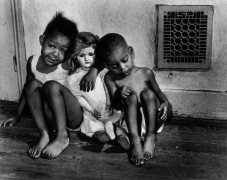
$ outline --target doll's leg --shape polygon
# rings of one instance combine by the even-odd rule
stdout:
[[[56,134],[55,139],[51,142],[42,150],[42,154],[46,157],[50,159],[57,157],[69,144],[69,139],[68,134],[66,128],[66,126],[70,128],[71,129],[75,129],[79,127],[82,121],[83,113],[82,114],[82,109],[79,104],[79,103],[74,95],[64,86],[57,82],[53,81],[50,81],[44,84],[44,90],[46,97],[48,105],[52,113],[56,129]]]
[[[40,155],[42,150],[49,142],[49,134],[47,126],[45,121],[44,108],[44,98],[42,90],[43,85],[40,81],[33,79],[35,80],[30,81],[25,85],[24,90],[24,94],[26,102],[35,121],[38,129],[40,133],[40,137],[38,142],[36,145],[29,149],[28,153],[31,157],[36,158],[38,158]]]
[[[114,127],[112,122],[110,121],[106,123],[104,127],[105,127],[105,130],[108,136],[109,136],[111,140],[115,139]]]
[[[143,147],[144,155],[144,159],[147,160],[152,158],[154,154],[155,150],[155,144],[156,138],[155,131],[156,113],[157,109],[156,98],[155,94],[152,91],[148,90],[145,90],[140,93],[141,103],[144,113],[146,126],[146,132],[145,139]]]
[[[99,142],[104,143],[109,142],[111,140],[107,133],[106,132],[106,131],[101,130],[103,131],[98,131],[93,134],[93,137],[97,139]]]
[[[129,133],[130,139],[131,153],[132,153],[131,157],[131,161],[134,165],[141,166],[145,163],[144,162],[142,148],[141,142],[138,129],[138,120],[137,116],[138,104],[138,99],[136,94],[131,94],[133,95],[128,96],[124,103],[125,107],[123,108],[125,108],[124,113],[125,111],[125,118]]]

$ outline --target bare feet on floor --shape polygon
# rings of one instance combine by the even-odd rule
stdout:
[[[144,159],[147,160],[151,159],[154,155],[155,149],[156,138],[155,134],[150,134],[152,135],[146,135],[145,137],[144,146],[143,144]]]
[[[118,143],[121,147],[123,149],[126,151],[128,151],[130,148],[130,143],[129,139],[126,134],[120,134],[122,135],[118,135],[117,138],[116,137]]]
[[[131,138],[131,159],[130,159],[132,164],[138,166],[143,166],[144,164],[144,160],[142,147],[140,138],[139,137],[137,138]]]
[[[129,139],[127,135],[127,133],[124,129],[119,126],[116,126],[116,133],[115,131],[116,135],[116,139],[118,143],[121,147],[123,149],[126,151],[128,151],[130,148],[130,143]]]
[[[42,134],[40,138],[38,143],[36,145],[29,149],[28,153],[30,157],[35,158],[39,158],[41,154],[41,152],[45,146],[49,143],[49,136],[47,132],[46,132]]]
[[[66,137],[57,137],[45,147],[42,151],[42,155],[44,158],[51,159],[56,158],[69,144],[69,139],[66,135]]]

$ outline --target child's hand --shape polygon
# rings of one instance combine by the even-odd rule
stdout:
[[[9,127],[11,127],[15,125],[18,121],[19,120],[15,117],[10,117],[12,118],[5,119],[0,122],[0,126],[5,127],[6,127],[7,123]]]
[[[121,95],[120,93],[121,98],[125,99],[130,95],[134,93],[135,93],[134,89],[132,89],[132,88],[127,86],[123,86],[122,88],[121,86]]]
[[[101,117],[101,113],[95,109],[92,114],[93,114],[93,115],[98,121]]]
[[[80,82],[80,90],[87,92],[94,89],[95,84],[97,76],[97,72],[95,70],[91,69],[88,73],[84,75]]]
[[[158,115],[160,118],[159,119],[164,122],[167,120],[167,116],[168,112],[167,114],[168,110],[168,103],[162,103],[158,110],[158,112],[161,112],[160,116],[158,113]]]

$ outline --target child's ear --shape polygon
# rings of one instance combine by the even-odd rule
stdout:
[[[39,37],[40,45],[43,46],[44,40],[44,35],[42,35]]]
[[[130,46],[128,48],[132,59],[136,58],[135,57],[134,49]]]

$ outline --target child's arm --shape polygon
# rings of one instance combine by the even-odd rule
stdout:
[[[114,81],[114,80],[109,72],[105,75],[104,80],[105,84],[109,93],[109,96],[112,107],[116,109],[116,110],[120,110],[121,108],[121,100],[120,95],[121,97],[121,93],[120,89],[117,89],[116,85]]]
[[[103,64],[97,61],[97,60],[96,58],[95,63],[93,66],[85,76],[81,79],[80,84],[80,89],[83,91],[87,91],[87,92],[94,89],[95,84],[98,73],[104,69],[104,68]]]
[[[161,117],[161,120],[165,121],[167,118],[167,114],[169,110],[169,106],[170,104],[167,98],[164,93],[163,93],[159,87],[158,83],[156,81],[153,71],[147,68],[146,68],[145,72],[149,79],[150,84],[152,88],[152,89],[156,95],[159,100],[161,104],[159,108],[159,110],[164,109],[163,113]]]
[[[24,96],[24,88],[23,88],[20,98],[16,113],[14,116],[7,119],[4,119],[4,120],[0,122],[0,126],[6,127],[7,123],[10,127],[12,126],[19,122],[24,111],[25,110],[26,104]],[[31,62],[33,57],[32,56],[28,59],[27,66],[27,71],[26,82],[30,80],[35,78],[34,75],[31,70]]]
[[[80,82],[80,89],[83,91],[87,92],[91,90],[93,90],[96,80],[97,76],[99,72],[96,68],[94,68],[94,67],[90,69],[87,74],[84,75]]]

